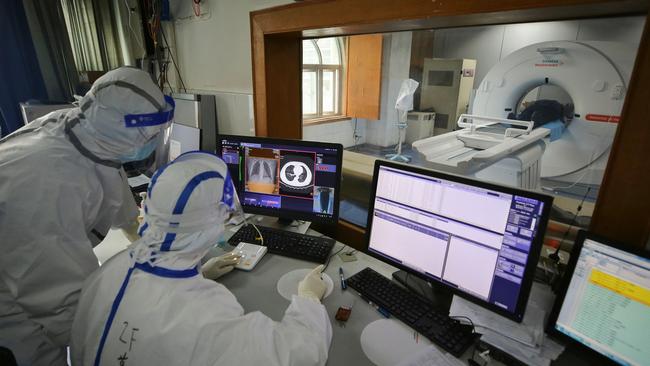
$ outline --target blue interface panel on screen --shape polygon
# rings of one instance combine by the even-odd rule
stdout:
[[[591,238],[586,238],[580,252],[555,324],[556,330],[622,365],[650,365],[650,349],[649,345],[650,327],[650,259],[646,258],[611,247]]]
[[[242,206],[246,212],[320,222],[335,222],[338,218],[338,196],[342,148],[337,144],[325,144],[286,140],[280,140],[235,136],[221,136],[221,156],[227,164],[233,181],[236,186]]]
[[[419,174],[413,170],[381,165],[378,169],[368,248],[372,254],[397,265],[423,278],[456,290],[467,297],[515,319],[521,320],[532,281],[531,267],[535,267],[541,245],[542,237],[550,201],[543,202],[545,196],[518,190],[486,184],[487,188],[461,180],[447,180],[431,174]]]

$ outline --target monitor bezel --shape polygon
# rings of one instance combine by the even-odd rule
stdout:
[[[615,365],[619,364],[597,350],[588,346],[561,332],[555,328],[556,323],[567,293],[572,277],[586,239],[590,239],[602,244],[629,254],[635,255],[646,259],[650,259],[650,255],[647,251],[635,249],[631,249],[621,243],[584,230],[580,230],[577,235],[570,256],[569,260],[560,284],[554,304],[549,316],[546,326],[546,333],[552,337],[572,346],[577,348],[581,351],[589,354],[590,356],[603,364]]]
[[[426,281],[450,290],[452,293],[516,322],[522,322],[533,281],[536,266],[540,256],[544,236],[553,200],[552,196],[517,188],[504,186],[456,175],[404,164],[381,160],[375,160],[373,180],[369,205],[368,216],[365,239],[365,252],[373,257],[378,259]],[[432,280],[424,275],[398,263],[390,260],[369,250],[370,241],[379,169],[382,167],[386,167],[423,175],[434,178],[449,180],[482,188],[498,191],[509,194],[525,196],[541,201],[544,205],[538,229],[538,233],[533,240],[526,265],[518,299],[514,312],[510,312],[495,305],[442,282]]]
[[[265,215],[275,217],[288,217],[297,220],[304,220],[316,223],[325,224],[334,224],[338,222],[339,214],[339,201],[341,185],[343,147],[341,144],[299,140],[249,136],[219,134],[217,137],[217,155],[222,158],[223,140],[237,141],[247,143],[260,143],[284,145],[294,145],[298,147],[308,147],[336,149],[337,168],[333,213],[331,217],[320,217],[313,213],[308,213],[285,209],[274,209],[241,205],[245,213]]]

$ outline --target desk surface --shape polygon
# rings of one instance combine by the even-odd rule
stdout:
[[[364,301],[352,290],[341,290],[338,271],[341,266],[347,278],[366,267],[370,267],[389,278],[397,269],[363,253],[356,251],[357,261],[349,262],[343,262],[338,255],[332,257],[329,265],[325,272],[334,280],[334,289],[331,295],[322,301],[327,310],[332,325],[333,335],[328,361],[328,365],[374,365],[366,356],[361,348],[360,337],[363,329],[370,323],[376,320],[383,319],[382,315]],[[280,321],[290,302],[279,294],[276,288],[277,282],[282,275],[293,270],[307,268],[314,268],[317,264],[309,262],[271,254],[267,254],[250,273],[236,270],[218,280],[233,292],[246,312],[260,311],[276,321]],[[344,328],[339,326],[334,316],[339,306],[354,304],[351,316]],[[332,252],[333,253],[344,247],[343,243],[337,242]],[[355,249],[345,246],[342,252],[346,252]],[[220,250],[216,249],[210,255],[218,255]],[[321,235],[311,230],[307,234],[316,235]],[[229,231],[228,236],[233,233]]]
[[[333,328],[333,336],[328,359],[328,365],[374,365],[365,354],[361,346],[361,334],[365,327],[372,322],[384,317],[358,296],[355,291],[350,289],[343,291],[340,287],[338,271],[342,267],[347,278],[369,266],[389,279],[396,268],[356,250],[357,262],[343,262],[338,255],[333,256],[325,272],[334,280],[334,288],[332,294],[322,301],[327,310]],[[298,269],[313,268],[318,264],[272,254],[267,254],[250,273],[236,270],[219,279],[236,297],[246,312],[260,311],[276,321],[281,321],[289,302],[277,292],[277,282],[285,273]],[[570,349],[562,353],[552,365],[586,366],[590,363],[580,353]],[[352,304],[353,308],[351,316],[343,329],[333,317],[340,306],[348,306]],[[344,248],[341,252],[355,250],[337,241],[332,253]],[[473,346],[459,359],[465,364],[473,352]],[[207,256],[221,255],[223,250],[216,248]],[[225,237],[228,238],[237,230],[227,229]],[[488,365],[503,365],[493,359]],[[316,232],[309,229],[308,234],[322,236]],[[226,244],[226,249],[231,250],[230,246]]]

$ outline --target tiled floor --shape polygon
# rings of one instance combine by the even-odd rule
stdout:
[[[385,158],[385,155],[395,153],[395,146],[386,147],[382,147],[374,145],[368,144],[362,144],[351,147],[345,149],[351,151],[352,151],[373,156]],[[423,159],[418,156],[417,152],[413,151],[410,145],[406,143],[402,145],[402,154],[411,157],[409,164],[415,164],[413,165],[423,166],[425,162]]]

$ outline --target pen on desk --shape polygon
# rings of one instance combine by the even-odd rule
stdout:
[[[370,303],[371,307],[372,306],[381,314],[386,318],[390,318],[390,312],[386,309],[371,302]]]
[[[339,271],[340,279],[341,288],[342,290],[346,290],[347,286],[343,271],[341,267],[339,267]]]
[[[379,306],[371,301],[363,295],[362,294],[357,292],[358,295],[372,307],[376,310],[386,318],[390,318],[390,312],[386,309],[382,307]]]

